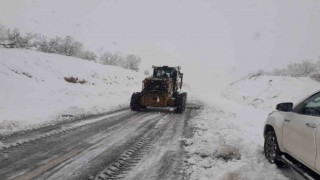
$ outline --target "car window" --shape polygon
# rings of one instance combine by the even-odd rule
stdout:
[[[320,116],[320,93],[318,93],[314,95],[309,98],[303,102],[303,105],[301,111],[300,109],[300,114],[308,115],[313,116]]]

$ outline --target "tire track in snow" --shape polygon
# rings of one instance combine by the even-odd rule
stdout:
[[[127,106],[126,108],[122,108],[110,111],[104,113],[89,115],[81,115],[80,117],[76,117],[56,122],[50,122],[43,124],[33,126],[22,130],[9,133],[5,134],[0,134],[0,139],[5,142],[9,139],[13,139],[17,138],[18,139],[22,137],[28,136],[28,135],[37,133],[41,133],[56,129],[59,129],[60,126],[67,124],[71,124],[75,122],[79,122],[85,120],[98,118],[103,116],[110,115],[115,113],[125,111],[130,109]]]
[[[125,177],[126,177],[126,175],[131,169],[134,166],[140,161],[149,150],[152,146],[155,141],[162,136],[165,131],[168,127],[168,126],[172,124],[171,118],[167,118],[163,117],[154,123],[152,125],[149,132],[146,133],[141,137],[133,144],[131,148],[130,148],[121,155],[117,160],[112,163],[98,175],[94,178],[90,179],[98,180],[121,179]],[[162,122],[165,118],[166,122]]]
[[[110,129],[101,131],[93,136],[87,139],[86,142],[91,144],[89,147],[76,156],[62,163],[39,177],[38,179],[54,179],[88,179],[90,176],[90,174],[95,174],[100,171],[100,167],[103,168],[105,164],[111,161],[113,162],[114,156],[120,152],[127,150],[128,145],[132,144],[132,141],[136,139],[136,136],[141,136],[146,130],[144,129],[149,129],[151,125],[155,123],[162,118],[163,114],[145,113],[138,113],[122,122],[117,124]]]
[[[102,178],[107,178],[108,174],[113,178],[117,179],[128,178],[128,173],[134,175],[129,177],[135,177],[136,168],[147,161],[151,162],[154,155],[159,162],[155,162],[156,168],[155,172],[165,164],[175,168],[179,163],[171,162],[172,157],[178,162],[183,154],[179,149],[179,139],[183,133],[186,119],[189,119],[189,109],[183,114],[175,114],[167,111],[157,110],[147,110],[144,112],[125,112],[103,119],[96,118],[94,123],[91,118],[91,120],[72,123],[71,126],[76,128],[62,132],[47,135],[29,143],[28,142],[14,148],[7,149],[0,152],[0,177],[5,179],[23,177],[30,177],[33,179],[88,179],[97,179],[100,174]],[[168,149],[168,153],[155,154],[149,155],[159,146],[163,149]],[[170,168],[165,168],[158,172],[162,174],[170,173],[171,178],[172,173]],[[172,143],[176,143],[174,148],[165,146],[172,146]],[[158,179],[165,176],[159,176]]]
[[[121,111],[110,114],[94,119],[85,119],[78,122],[72,122],[71,124],[69,123],[66,125],[59,125],[59,130],[55,129],[51,131],[44,133],[40,133],[33,136],[32,135],[36,133],[32,133],[29,137],[27,134],[26,136],[19,139],[13,138],[13,140],[10,140],[10,138],[2,138],[6,141],[1,141],[4,145],[0,148],[0,152],[2,151],[21,146],[27,143],[33,143],[36,141],[62,133],[66,133],[66,132],[78,129],[95,124],[99,123],[99,121],[104,121],[115,116],[117,116],[124,113]],[[7,142],[12,142],[10,143],[5,143]],[[130,114],[129,110],[126,114],[129,112]]]
[[[130,112],[112,117],[107,120],[98,121],[87,126],[81,128],[77,128],[71,131],[67,131],[64,133],[60,133],[55,136],[48,137],[37,140],[36,143],[28,143],[20,148],[15,148],[0,152],[0,177],[3,177],[5,179],[9,177],[13,178],[19,174],[23,174],[47,163],[52,159],[61,156],[66,153],[73,150],[75,148],[82,148],[86,149],[91,147],[95,144],[90,143],[90,138],[94,135],[99,134],[102,130],[108,132],[118,128],[119,123],[131,122],[135,118],[140,118],[146,117],[151,115],[149,114],[141,114],[134,112]],[[95,137],[98,138],[105,138],[103,137]]]
[[[191,108],[186,110],[184,114],[170,114],[162,119],[155,125],[153,129],[148,132],[127,150],[123,153],[113,162],[107,166],[104,170],[94,177],[89,178],[96,180],[119,179],[183,179],[184,175],[182,169],[182,165],[184,154],[181,138],[185,135],[185,130],[188,125],[188,120],[196,116],[197,112],[196,110]]]

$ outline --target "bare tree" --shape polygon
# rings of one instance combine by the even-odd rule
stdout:
[[[20,44],[21,39],[21,35],[19,30],[17,29],[12,29],[14,30],[8,29],[6,29],[5,32],[6,36],[5,43],[6,47],[11,48],[20,48],[21,46],[21,42]]]
[[[38,51],[44,52],[48,53],[49,51],[49,47],[47,38],[44,36],[38,35],[37,38],[36,43],[36,47]]]
[[[304,60],[301,64],[300,70],[301,72],[301,76],[305,76],[303,77],[309,76],[309,75],[317,70],[317,68],[315,64],[316,63],[314,63],[310,60]]]
[[[96,55],[96,54],[92,52],[87,50],[88,51],[84,51],[78,52],[80,53],[76,56],[83,59],[86,59],[90,61],[96,61],[97,56]]]
[[[123,62],[123,58],[119,52],[113,53],[109,52],[105,52],[104,54],[99,57],[101,58],[99,58],[101,63],[105,65],[120,66]]]
[[[19,48],[34,49],[42,52],[49,53],[54,53],[69,56],[77,57],[88,60],[96,62],[97,57],[96,54],[90,51],[83,48],[83,44],[70,36],[63,38],[57,36],[49,39],[45,36],[35,33],[31,33],[21,34],[19,29],[12,29],[7,28],[0,23],[0,48]],[[107,65],[120,66],[128,69],[132,69],[138,71],[138,66],[140,62],[140,58],[135,55],[129,55],[125,58],[118,52],[113,53],[107,52],[99,57],[101,63]]]
[[[10,44],[9,40],[8,39],[8,35],[9,37],[10,30],[6,28],[6,27],[1,24],[0,25],[0,46],[6,48],[8,48],[8,44]],[[13,43],[11,46],[13,47]]]
[[[8,36],[7,38],[7,28],[1,24],[0,25],[0,43],[3,43],[6,39],[7,41]]]
[[[125,61],[124,61],[122,66],[127,69],[130,69],[135,71],[139,71],[139,67],[141,60],[141,58],[140,57],[136,55],[130,54],[131,55],[127,55],[125,59]]]
[[[33,33],[26,33],[26,35],[21,37],[21,42],[20,40],[21,46],[21,47],[29,49],[31,48],[35,48],[37,46],[37,42],[38,36],[40,36],[39,34]]]
[[[285,70],[283,69],[277,69],[273,70],[274,71],[270,74],[277,76],[281,76],[285,75]]]
[[[63,40],[59,37],[54,37],[56,38],[51,38],[48,42],[48,53],[52,53],[63,54],[63,51],[61,47],[62,41]]]
[[[314,63],[310,60],[305,60],[300,63],[293,63],[288,65],[287,67],[287,71],[286,75],[292,76],[295,77],[304,77],[308,76],[312,73],[316,71],[316,64]]]
[[[61,49],[63,54],[69,56],[75,56],[80,52],[82,51],[83,45],[83,44],[77,41],[72,37],[71,36],[67,36],[61,41],[62,45],[61,43]]]

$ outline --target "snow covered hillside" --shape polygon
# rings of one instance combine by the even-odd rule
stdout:
[[[274,108],[276,104],[283,102],[292,102],[296,103],[303,98],[313,92],[319,90],[320,86],[319,82],[313,80],[307,77],[299,77],[301,78],[278,76],[261,76],[257,77],[254,77],[241,80],[232,84],[223,91],[224,96],[233,101],[250,105],[268,108]]]
[[[107,66],[80,59],[53,54],[48,54],[30,50],[16,49],[0,49],[0,79],[1,83],[0,90],[0,133],[7,133],[36,124],[40,124],[60,120],[70,117],[76,117],[82,115],[95,114],[105,112],[120,106],[128,106],[129,104],[131,93],[141,89],[141,82],[145,75],[133,71],[111,66]]]
[[[233,179],[237,179],[241,180],[246,179],[250,180],[259,179],[296,179],[294,173],[288,173],[269,163],[264,156],[263,151],[263,145],[264,141],[263,134],[264,123],[268,114],[275,108],[276,104],[285,101],[296,102],[310,93],[320,89],[319,83],[308,78],[277,77],[267,76],[262,76],[249,79],[244,79],[230,85],[220,94],[204,94],[199,97],[204,103],[204,109],[200,112],[199,116],[195,117],[191,122],[195,129],[194,137],[189,139],[185,139],[185,147],[190,157],[186,159],[187,169],[186,171],[192,180],[199,179],[203,180],[216,179],[228,180]]]

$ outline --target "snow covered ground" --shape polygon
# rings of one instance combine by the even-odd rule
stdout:
[[[194,137],[190,139],[186,139],[186,149],[190,156],[186,161],[188,167],[187,172],[192,179],[199,179],[203,180],[210,179],[219,179],[226,180],[235,179],[239,180],[246,179],[288,179],[275,165],[271,165],[265,158],[263,154],[263,130],[264,122],[267,116],[274,108],[276,104],[285,101],[295,102],[312,92],[319,89],[319,83],[307,78],[277,77],[265,76],[245,79],[232,84],[223,91],[222,95],[218,94],[205,94],[199,97],[205,104],[203,110],[200,115],[191,121],[195,129],[195,133]]]
[[[69,118],[96,114],[127,106],[132,92],[141,90],[141,81],[145,78],[144,74],[116,67],[103,65],[75,58],[52,54],[48,54],[29,50],[13,49],[0,49],[0,78],[1,82],[0,91],[0,134],[6,134],[23,129],[34,127],[65,120]],[[274,108],[277,103],[288,101],[297,102],[303,97],[319,89],[319,83],[308,78],[277,77],[271,76],[260,76],[240,80],[231,84],[220,93],[200,94],[190,93],[191,87],[184,87],[188,92],[189,103],[198,99],[203,103],[203,108],[198,115],[190,122],[195,129],[194,137],[185,140],[185,148],[188,153],[186,173],[193,179],[220,179],[224,180],[235,179],[239,180],[246,179],[288,179],[283,173],[273,165],[266,161],[263,154],[263,128],[266,117]],[[72,80],[76,83],[67,82]]]
[[[107,66],[81,59],[53,54],[48,54],[30,50],[16,49],[0,49],[0,79],[1,83],[0,90],[0,134],[4,134],[23,129],[63,120],[68,118],[100,113],[124,106],[128,106],[132,92],[141,90],[141,82],[144,77],[143,73],[138,73],[134,71],[112,66]],[[77,79],[73,79],[76,83],[67,82],[65,78],[70,78],[72,77]]]
[[[241,104],[246,104],[266,109],[274,108],[277,103],[286,102],[291,102],[296,103],[303,98],[309,94],[315,91],[319,90],[319,82],[313,80],[308,77],[302,77],[296,78],[292,77],[272,76],[258,76],[260,77],[255,77],[244,79],[240,81],[233,83],[229,86],[223,91],[223,95],[229,99],[233,101],[237,102]]]

